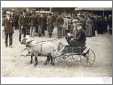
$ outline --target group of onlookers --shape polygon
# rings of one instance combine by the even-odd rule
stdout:
[[[14,28],[19,30],[19,40],[21,43],[21,36],[26,37],[24,36],[29,35],[34,36],[34,34],[38,34],[39,37],[43,36],[47,36],[45,34],[46,30],[48,34],[48,37],[52,37],[53,36],[53,32],[56,27],[57,29],[57,34],[56,34],[58,38],[60,38],[64,37],[67,33],[72,32],[76,33],[76,30],[78,26],[78,24],[82,26],[82,27],[85,31],[86,36],[89,37],[95,36],[95,32],[96,30],[98,34],[102,34],[108,31],[111,33],[112,33],[112,17],[111,15],[107,16],[103,16],[93,15],[95,14],[91,15],[90,13],[84,14],[80,14],[72,16],[73,15],[67,16],[69,15],[65,16],[61,13],[43,13],[38,13],[35,11],[30,12],[24,11],[22,11],[18,13],[8,11],[7,13],[6,11],[6,16],[4,20],[5,39],[5,42],[6,48],[7,46],[12,46],[12,36],[14,32]],[[8,37],[9,39],[9,45],[8,44]]]

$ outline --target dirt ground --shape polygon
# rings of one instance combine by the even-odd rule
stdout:
[[[94,50],[94,51],[96,55],[96,60],[94,65],[89,67],[90,66],[86,66],[84,63],[80,63],[76,62],[70,64],[62,63],[61,64],[57,63],[56,64],[55,66],[49,65],[44,65],[45,57],[40,57],[39,59],[39,63],[36,67],[32,64],[29,63],[30,59],[30,57],[19,56],[22,54],[24,46],[21,45],[18,40],[18,31],[16,30],[13,36],[14,40],[13,41],[13,48],[8,47],[8,48],[5,47],[4,42],[4,36],[2,36],[1,41],[1,54],[2,52],[1,61],[1,72],[3,77],[111,77],[112,75],[112,36],[109,34],[108,33],[100,35],[96,35],[96,37],[93,37],[87,38],[87,46]],[[39,38],[37,39],[43,40],[47,40],[50,38],[44,37],[43,38]],[[61,41],[66,42],[64,38],[61,39]],[[36,37],[35,37],[36,39],[38,38]],[[54,42],[56,42],[55,40]]]

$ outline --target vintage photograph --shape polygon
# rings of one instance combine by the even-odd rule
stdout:
[[[1,76],[4,77],[39,77],[37,78],[44,77],[112,77],[112,7],[107,8],[105,7],[94,7],[96,8],[90,7],[2,7],[2,13],[1,38]]]

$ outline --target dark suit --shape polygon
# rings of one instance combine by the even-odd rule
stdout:
[[[31,24],[30,33],[31,37],[33,34],[33,30],[35,30],[37,26],[37,19],[36,15],[31,15],[30,20],[30,26]]]
[[[45,33],[43,32],[45,31],[44,24],[45,26],[44,16],[42,16],[44,15],[40,16],[39,21],[39,26],[38,30],[39,36],[42,36],[43,34],[43,37]]]
[[[47,30],[48,32],[50,38],[52,36],[53,28],[54,30],[53,21],[53,17],[52,16],[48,16],[47,20],[48,28]]]
[[[21,15],[20,14],[18,22],[19,26],[19,41],[21,42],[22,29],[23,23],[23,16]]]
[[[7,19],[6,17],[4,22],[5,22],[4,28],[5,34],[5,44],[7,48],[8,44],[8,37],[9,39],[9,46],[13,45],[12,44],[12,36],[14,32],[12,20],[11,18]]]
[[[59,39],[60,38],[63,36],[63,27],[64,21],[63,17],[59,16],[58,15],[57,22],[57,28],[58,30],[57,31],[58,35],[57,33]]]
[[[25,37],[27,33],[28,23],[29,25],[28,21],[29,23],[28,18],[27,16],[20,16],[19,19],[19,32],[20,30],[19,35],[19,41],[21,41],[21,36],[23,33],[24,38]],[[23,29],[22,27],[23,25]]]

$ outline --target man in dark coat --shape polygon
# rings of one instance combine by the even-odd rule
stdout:
[[[13,26],[16,28],[14,29],[18,29],[18,24],[19,14],[18,14],[15,12],[14,11],[12,18],[13,16]]]
[[[28,22],[27,24],[27,18],[25,12],[22,13],[24,14],[19,16],[19,22],[18,20],[19,26],[19,40],[21,43],[21,37],[23,33],[23,37],[25,37],[27,32],[27,26]]]
[[[63,35],[63,28],[64,20],[62,16],[61,17],[61,13],[57,18],[57,34],[58,38],[61,38]]]
[[[42,33],[44,37],[45,35],[45,30],[47,30],[47,15],[46,14],[42,15],[44,16],[43,19],[43,28]]]
[[[40,14],[35,14],[37,15],[33,18],[35,18],[34,21],[36,25],[36,29],[35,30],[36,33],[39,33],[40,19]]]
[[[103,16],[103,31],[104,33],[107,32],[107,24],[108,26],[107,20],[107,16]]]
[[[13,25],[12,21],[13,23],[10,13],[10,11],[6,16],[4,23],[5,22],[4,28],[5,36],[5,44],[7,48],[8,45],[12,47],[12,42],[13,44],[12,40],[13,41],[12,39],[14,31],[13,26]]]
[[[30,31],[30,35],[33,36],[33,33],[37,26],[37,17],[35,12],[33,12],[33,13],[30,18],[31,18],[30,22],[31,26]]]
[[[44,33],[43,34],[44,30],[44,15],[42,13],[39,18],[39,26],[38,31],[39,37],[43,35]]]
[[[23,15],[19,15],[19,21],[18,19],[19,29],[19,40],[21,43],[21,36],[23,32],[23,28],[22,30],[23,26],[23,22],[24,24],[23,19]]]
[[[102,16],[98,16],[97,21],[97,33],[99,34],[103,34],[103,23]]]
[[[30,31],[31,21],[30,12],[28,10],[25,14],[24,21],[24,25],[25,23],[24,27],[26,28],[26,35],[24,36],[29,35],[30,35]]]
[[[112,33],[112,15],[110,15],[109,14],[108,19],[109,30],[108,30],[111,35]]]
[[[49,14],[48,18],[47,16],[47,21],[48,29],[47,29],[49,37],[53,36],[52,35],[53,29],[54,29],[53,22],[53,18],[51,14]]]

